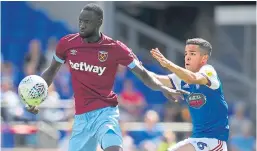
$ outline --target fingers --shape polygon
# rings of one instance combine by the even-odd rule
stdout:
[[[154,59],[155,58],[158,62],[163,62],[163,59],[155,55],[152,55]]]
[[[164,67],[165,67],[167,63],[167,59],[162,55],[158,49],[159,48],[154,48],[156,49],[153,49],[150,51],[153,58],[154,58]]]
[[[153,49],[149,52],[151,53],[153,57],[161,58],[165,58],[164,57],[160,51],[159,52],[158,48],[154,49]]]
[[[154,50],[152,50],[151,53],[153,58],[155,58],[158,62],[162,63],[160,62],[165,62],[165,58],[164,57],[161,53],[157,52]]]
[[[34,106],[26,105],[27,112],[28,110],[29,112],[34,114],[38,114],[39,110],[36,106]]]
[[[181,94],[191,95],[189,94],[191,93],[185,90],[180,89],[175,91]]]

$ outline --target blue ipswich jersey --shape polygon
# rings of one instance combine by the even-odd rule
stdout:
[[[192,94],[184,96],[186,101],[187,102],[191,117],[193,126],[192,134],[191,138],[215,138],[219,140],[226,141],[228,140],[229,131],[228,120],[228,107],[225,101],[221,83],[214,68],[210,65],[205,65],[200,69],[199,73],[206,77],[208,80],[208,85],[188,84],[180,79],[174,74],[168,75],[174,88],[178,89],[182,89],[190,92]]]

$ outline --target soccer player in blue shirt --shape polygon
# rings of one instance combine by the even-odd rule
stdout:
[[[227,151],[227,147],[226,142],[228,139],[229,132],[228,119],[228,107],[226,101],[225,101],[221,82],[213,66],[207,64],[209,57],[211,56],[212,48],[211,44],[207,41],[203,39],[199,38],[195,38],[187,40],[185,48],[185,68],[180,67],[172,62],[166,59],[160,52],[158,48],[150,50],[152,55],[162,66],[174,73],[169,75],[159,75],[152,73],[155,77],[165,85],[174,89],[180,89],[185,90],[191,93],[188,95],[183,95],[186,101],[191,115],[193,128],[191,137],[185,140],[180,142],[168,150],[171,151]]]

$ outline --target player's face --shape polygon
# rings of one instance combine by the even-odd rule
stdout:
[[[82,10],[79,17],[79,33],[81,37],[86,38],[90,37],[99,31],[96,30],[99,30],[100,24],[99,17],[92,11]]]
[[[194,45],[188,44],[190,45],[186,45],[185,50],[185,68],[193,72],[198,72],[204,62],[204,57],[205,56],[201,55],[200,49],[198,45]]]

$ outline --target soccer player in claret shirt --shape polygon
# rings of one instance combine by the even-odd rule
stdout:
[[[167,75],[159,75],[151,73],[154,76],[166,86],[175,89],[182,89],[188,91],[190,95],[183,95],[186,101],[191,115],[193,128],[191,137],[180,142],[168,150],[171,151],[227,151],[226,140],[227,142],[229,134],[228,115],[228,107],[226,101],[225,101],[221,82],[216,71],[213,66],[208,64],[209,57],[211,56],[212,48],[211,44],[207,41],[201,38],[195,38],[187,40],[185,48],[185,68],[180,67],[165,58],[158,49],[153,49],[151,52],[152,56],[164,67],[173,72],[173,74]]]
[[[125,45],[122,42],[114,40],[100,32],[99,29],[102,24],[103,18],[103,12],[101,8],[95,4],[87,4],[82,10],[79,16],[79,33],[73,34],[62,37],[57,46],[56,51],[51,64],[42,75],[42,77],[47,83],[50,86],[56,74],[63,63],[68,63],[72,77],[72,83],[74,91],[75,105],[75,118],[73,126],[71,138],[69,144],[69,151],[96,151],[97,144],[99,143],[104,151],[122,151],[122,137],[119,125],[119,114],[117,98],[116,94],[112,90],[117,68],[119,64],[126,66],[140,79],[149,87],[154,90],[160,91],[170,100],[186,92],[171,89],[162,85],[155,77],[150,75],[146,69],[140,64],[131,50]],[[35,107],[29,107],[28,111],[36,114],[39,110]]]

